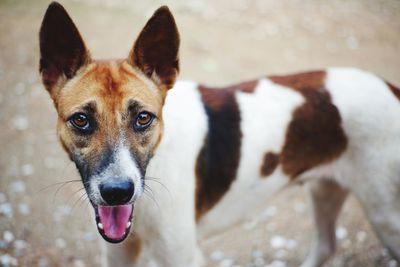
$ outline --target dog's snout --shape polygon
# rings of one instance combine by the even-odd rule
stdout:
[[[132,197],[134,193],[134,188],[135,190],[134,184],[130,179],[124,178],[117,178],[109,181],[106,181],[100,184],[99,189],[100,189],[100,193],[104,201],[109,205],[122,205],[127,203]]]

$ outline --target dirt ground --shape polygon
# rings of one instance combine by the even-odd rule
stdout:
[[[209,84],[221,85],[265,75],[321,68],[331,66],[356,66],[373,72],[400,86],[400,1],[364,0],[305,1],[295,0],[276,1],[272,0],[191,1],[75,0],[62,2],[76,22],[94,57],[103,58],[126,56],[138,32],[155,9],[162,4],[168,4],[175,15],[182,36],[181,59],[181,78],[194,80]],[[100,259],[99,238],[90,214],[92,210],[84,199],[79,182],[63,183],[80,178],[58,143],[55,132],[56,114],[49,97],[41,85],[38,74],[38,29],[48,1],[0,0],[0,266],[99,266]],[[312,227],[307,195],[302,187],[292,187],[266,204],[266,208],[251,220],[226,231],[202,244],[209,266],[272,266],[276,267],[297,266],[306,255],[310,242]],[[351,197],[344,208],[338,224],[337,237],[339,241],[339,250],[326,266],[381,266],[394,267],[400,265],[390,258],[377,240],[356,201]]]

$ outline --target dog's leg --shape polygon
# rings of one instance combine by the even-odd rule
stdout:
[[[313,241],[311,250],[307,258],[301,267],[315,267],[320,266],[334,253],[336,244],[335,229],[335,225],[337,217],[346,198],[348,191],[344,189],[334,181],[330,180],[320,180],[315,182],[311,182],[310,189],[316,230]]]
[[[109,244],[102,240],[102,252],[101,267],[128,267],[138,266],[137,263],[138,258],[141,251],[141,246],[140,239],[136,236],[131,236],[123,242],[119,244]]]
[[[359,192],[358,197],[361,202],[370,222],[372,225],[375,231],[385,247],[389,250],[390,254],[398,261],[400,261],[400,186],[399,181],[389,184],[391,185],[382,183],[374,186],[370,185],[363,188],[363,192]]]
[[[393,208],[389,208],[384,206],[384,204],[382,208],[367,208],[368,217],[375,231],[385,247],[389,250],[389,252],[396,260],[400,262],[400,208],[397,203],[397,209]]]

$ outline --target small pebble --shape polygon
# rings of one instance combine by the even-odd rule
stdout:
[[[271,247],[277,249],[282,248],[284,247],[286,243],[286,239],[284,237],[280,236],[274,236],[270,239],[270,243]]]
[[[91,232],[86,232],[84,235],[84,240],[86,241],[90,241],[88,242],[93,241],[96,239],[96,235]]]
[[[8,245],[5,241],[0,239],[0,251],[1,249],[5,249],[9,246]]]
[[[218,266],[221,267],[232,267],[232,266],[234,262],[232,259],[223,259],[219,264]]]
[[[78,260],[74,260],[73,266],[76,267],[85,267],[86,266],[84,262],[82,260],[76,259]]]
[[[347,234],[347,230],[346,229],[342,227],[338,227],[336,230],[336,238],[339,240],[344,240],[342,239],[346,238]]]
[[[17,130],[22,131],[27,130],[29,126],[29,122],[27,118],[23,116],[20,115],[15,117],[12,120],[13,127]]]
[[[255,258],[262,258],[263,256],[263,252],[260,250],[256,250],[252,252],[252,257]]]
[[[21,193],[25,192],[26,186],[25,188],[25,183],[23,181],[19,180],[15,181],[14,181],[10,184],[9,189],[12,193]]]
[[[21,169],[22,175],[25,176],[29,176],[33,174],[34,172],[34,168],[32,164],[24,164]]]
[[[49,266],[49,262],[46,258],[42,257],[38,260],[38,266],[41,267],[45,267]]]
[[[286,267],[286,262],[278,260],[274,260],[274,261],[267,265],[265,266],[268,267]]]
[[[3,232],[3,240],[8,243],[11,243],[14,239],[14,235],[11,231],[7,231],[7,230]]]
[[[24,240],[15,240],[14,245],[15,253],[14,253],[16,257],[19,257],[23,255],[24,251],[27,247],[27,242]]]
[[[17,259],[7,254],[5,254],[0,256],[0,262],[2,267],[17,266],[18,264],[18,263]]]
[[[58,207],[57,207],[56,211],[53,214],[53,219],[56,221],[61,221],[63,218],[64,217],[70,214],[71,210],[71,207],[68,205],[63,205]]]
[[[220,261],[224,258],[224,254],[223,252],[219,250],[216,250],[212,252],[210,256],[211,259],[216,262],[219,261]]]
[[[11,256],[7,254],[2,255],[0,256],[0,260],[1,266],[10,266],[11,264]]]
[[[393,259],[389,261],[387,265],[387,267],[398,267],[398,262],[395,260]]]
[[[150,260],[147,265],[149,267],[159,267],[159,266],[154,260]]]
[[[271,206],[269,207],[262,212],[261,216],[260,216],[262,221],[265,221],[269,219],[274,216],[277,212],[277,210],[278,210],[276,206]]]
[[[58,248],[63,249],[67,246],[65,245],[67,245],[65,240],[61,238],[57,238],[55,241],[55,244]]]
[[[4,203],[0,204],[0,215],[3,215],[9,218],[11,218],[13,216],[13,212],[12,207],[10,203]]]
[[[20,203],[19,205],[18,203],[18,210],[20,214],[25,215],[29,215],[31,213],[31,209],[29,205],[24,203]]]
[[[297,241],[293,239],[288,239],[290,240],[287,240],[286,244],[286,248],[290,250],[293,250],[297,248],[298,244],[298,242]]]
[[[254,261],[254,265],[257,267],[261,267],[265,265],[265,260],[262,258],[256,258]]]

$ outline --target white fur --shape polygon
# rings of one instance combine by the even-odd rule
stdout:
[[[136,266],[173,266],[198,267],[202,259],[197,243],[194,205],[194,195],[195,185],[194,172],[197,155],[202,146],[207,129],[207,120],[196,84],[191,82],[179,82],[168,94],[163,112],[165,124],[164,135],[156,154],[147,168],[147,176],[152,177],[145,181],[153,192],[143,196],[137,203],[134,218],[135,231],[139,234],[143,247],[142,254]],[[151,178],[157,178],[157,181],[152,181]],[[178,252],[179,256],[165,256],[168,255],[176,255]]]
[[[266,79],[261,79],[257,85],[254,93],[250,94],[241,92],[237,93],[237,101],[240,109],[241,119],[240,125],[242,133],[241,158],[238,171],[237,176],[229,191],[218,204],[201,219],[199,223],[199,231],[202,236],[206,237],[225,229],[231,225],[245,219],[255,211],[260,204],[264,204],[267,198],[287,183],[288,178],[282,175],[281,171],[278,168],[273,175],[267,179],[263,179],[260,175],[260,165],[266,152],[272,152],[279,153],[283,145],[286,128],[291,118],[291,114],[296,107],[304,102],[303,97],[296,91],[277,85]]]
[[[104,170],[100,173],[93,176],[89,178],[91,191],[91,199],[97,204],[101,204],[103,201],[99,189],[99,185],[104,181],[108,180],[112,177],[118,178],[120,177],[125,178],[127,177],[132,180],[132,181],[135,186],[135,190],[131,201],[134,201],[140,197],[143,191],[141,180],[142,176],[139,170],[136,162],[134,158],[133,159],[129,150],[123,142],[124,138],[122,138],[115,152],[113,162]]]
[[[153,191],[154,201],[144,195],[137,201],[135,216],[135,230],[141,239],[143,246],[139,261],[133,266],[149,266],[149,261],[161,267],[200,267],[202,260],[196,239],[221,231],[245,218],[251,211],[289,183],[290,178],[284,175],[279,166],[268,178],[260,177],[260,166],[265,152],[280,152],[284,141],[286,130],[294,109],[304,102],[303,95],[265,79],[260,80],[254,93],[237,93],[236,98],[241,113],[242,147],[237,178],[223,197],[209,212],[205,214],[196,227],[195,218],[195,163],[207,132],[207,119],[196,84],[187,82],[180,82],[169,92],[164,109],[165,132],[161,144],[148,168],[148,176],[158,178],[163,185],[148,180],[147,184]],[[371,74],[356,69],[328,69],[327,74],[326,87],[341,115],[344,130],[349,142],[346,150],[336,161],[316,167],[302,174],[298,179],[318,184],[312,188],[316,197],[325,187],[319,184],[324,179],[329,178],[336,182],[340,192],[352,191],[362,203],[372,224],[377,228],[381,238],[397,257],[400,257],[400,103],[382,80]],[[332,229],[327,230],[322,226],[334,223],[337,213],[330,216],[321,216],[317,203],[315,207],[318,233],[314,246],[308,258],[302,266],[307,267],[320,266],[334,250],[334,243],[328,239],[332,234]],[[347,194],[343,193],[343,197],[331,204],[331,208],[338,211]]]

